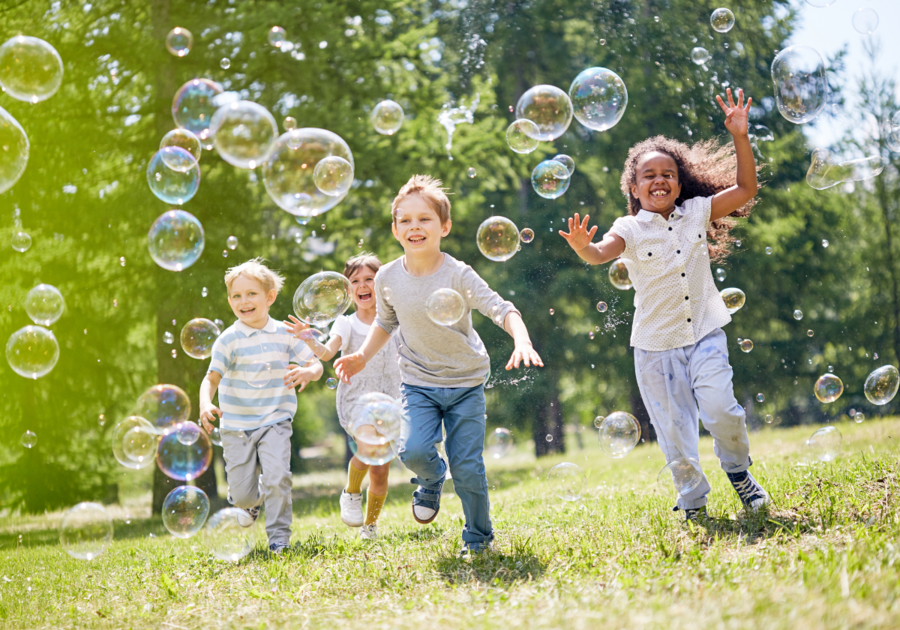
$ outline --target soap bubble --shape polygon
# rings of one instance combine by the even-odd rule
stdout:
[[[475,168],[474,167],[470,167],[467,172],[468,177],[471,178],[475,178],[477,174],[477,172]]]
[[[810,329],[810,330],[807,331],[807,336],[809,337],[813,337],[814,335],[814,331]]]
[[[320,272],[310,276],[299,285],[293,297],[293,306],[295,314],[300,320],[313,326],[322,326],[333,321],[347,310],[352,302],[352,291],[350,283],[344,275],[334,272]]]
[[[766,247],[765,249],[765,253],[768,255],[770,255],[773,253],[773,249],[770,247]]]
[[[175,434],[178,441],[185,446],[189,446],[193,444],[198,440],[201,429],[196,423],[189,421],[176,425]]]
[[[841,434],[837,428],[833,426],[826,426],[814,432],[812,436],[804,443],[813,457],[823,462],[831,461],[837,458],[841,449],[842,438]]]
[[[676,458],[663,467],[658,475],[657,482],[667,493],[672,489],[680,496],[685,496],[698,487],[703,481],[704,477],[699,462],[692,458]]]
[[[163,335],[163,339],[164,343],[171,345],[174,341],[174,336],[170,331],[166,331]]]
[[[34,104],[47,99],[54,95],[62,83],[64,71],[61,57],[51,44],[36,37],[18,35],[6,41],[0,48],[0,84],[8,95],[15,99]]]
[[[18,252],[25,252],[32,246],[32,238],[27,232],[18,231],[13,236],[11,240],[11,247]]]
[[[519,231],[513,222],[505,217],[499,216],[492,216],[482,222],[477,231],[476,240],[479,251],[490,260],[497,262],[501,262],[511,259],[519,249]]]
[[[499,459],[509,454],[513,448],[513,438],[511,433],[508,429],[502,428],[497,428],[487,437],[486,444],[486,451],[491,458],[495,459]]]
[[[193,198],[199,188],[200,178],[200,171],[198,163],[189,152],[178,147],[170,146],[159,150],[149,162],[147,170],[147,181],[151,191],[158,198],[167,203],[175,205],[181,205]]]
[[[222,95],[224,91],[221,85],[213,81],[206,79],[195,78],[182,86],[176,93],[173,99],[172,112],[176,125],[193,133],[202,141],[210,139],[210,124],[213,117],[218,108],[214,100],[217,96]]]
[[[222,439],[221,432],[219,427],[213,427],[212,431],[209,432],[209,437],[212,444],[216,446],[222,446]]]
[[[725,270],[721,268],[717,268],[715,273],[716,277],[716,278],[719,282],[723,282],[726,278],[726,274]]]
[[[632,283],[630,280],[627,268],[623,260],[620,258],[612,262],[609,268],[609,282],[616,288],[622,290],[627,290],[632,288]]]
[[[281,48],[284,44],[286,40],[286,33],[285,29],[279,26],[274,26],[268,31],[267,40],[270,45],[277,48]]]
[[[181,332],[180,338],[182,347],[186,354],[195,359],[206,359],[211,356],[213,345],[217,337],[221,334],[219,328],[210,320],[203,318],[195,318],[186,323]]]
[[[531,243],[534,238],[534,231],[530,228],[524,228],[520,231],[520,235],[519,235],[521,242],[526,243]]]
[[[111,433],[111,441],[113,453],[117,461],[125,467],[133,469],[142,469],[154,462],[157,450],[158,440],[157,429],[148,421],[144,418],[139,416],[129,416],[116,424]]]
[[[165,44],[168,52],[174,56],[181,57],[187,56],[192,48],[193,44],[193,34],[188,30],[180,27],[176,27],[169,32],[166,38]]]
[[[345,196],[327,196],[317,188],[314,178],[315,169],[319,162],[328,156],[340,156],[354,166],[353,155],[345,141],[332,132],[314,128],[304,128],[290,131],[278,138],[263,166],[263,180],[268,194],[277,205],[289,213],[299,217],[303,225],[311,217],[323,213],[337,205]]]
[[[60,543],[64,551],[73,558],[90,561],[99,556],[109,547],[113,537],[113,520],[102,505],[92,502],[83,502],[76,505],[65,512],[62,518],[59,529]]]
[[[205,522],[209,512],[210,504],[207,494],[199,488],[190,486],[179,486],[170,491],[164,500],[162,508],[162,518],[164,526],[174,536],[178,538],[188,538],[199,532]]]
[[[793,311],[793,318],[798,321],[802,320],[803,316],[803,312],[801,310],[797,309]]]
[[[814,387],[814,392],[817,399],[824,403],[829,403],[833,402],[839,398],[843,391],[843,384],[840,378],[830,373],[826,373],[818,378]]]
[[[754,346],[752,340],[748,339],[742,339],[739,343],[740,349],[745,353],[751,352]]]
[[[756,400],[761,403],[765,401],[765,395],[762,393],[758,393],[756,397]]]
[[[862,412],[857,412],[853,417],[855,423],[860,424],[865,420],[865,416]]]
[[[36,324],[49,326],[56,322],[64,312],[65,304],[63,296],[56,287],[46,284],[41,284],[32,288],[26,295],[24,303],[25,310],[28,315]]]
[[[340,156],[330,156],[321,160],[316,166],[314,172],[314,180],[317,188],[323,193],[330,196],[341,196],[346,194],[352,186],[354,174],[352,164]]]
[[[220,67],[225,70],[229,69],[231,66],[231,61],[228,57],[223,57],[220,61]]]
[[[612,458],[622,458],[632,451],[639,441],[641,433],[640,425],[635,417],[625,412],[617,411],[612,413],[603,420],[599,429],[599,442],[603,451]]]
[[[237,237],[233,236],[229,236],[226,240],[226,245],[229,250],[235,250],[239,243]]]
[[[456,323],[464,316],[466,304],[462,297],[457,291],[447,288],[441,288],[433,292],[426,301],[426,313],[429,319],[436,324],[443,326],[451,326]]]
[[[25,448],[30,449],[34,447],[37,443],[38,439],[36,434],[30,430],[26,430],[22,435],[20,439],[20,444]]]
[[[401,401],[379,393],[374,393],[363,396],[353,409],[349,431],[356,443],[356,457],[368,465],[382,465],[392,460],[396,455],[395,441],[400,438],[403,414]]]
[[[135,410],[136,415],[146,419],[153,426],[156,433],[168,433],[179,423],[187,421],[191,412],[191,403],[186,393],[178,386],[167,384],[158,384],[146,390],[138,399]]]
[[[538,164],[534,169],[531,178],[532,185],[536,193],[542,197],[549,199],[556,199],[566,192],[570,183],[570,178],[568,170],[564,164],[554,160],[547,160]]]
[[[567,94],[562,90],[552,85],[538,85],[527,90],[518,100],[515,111],[517,119],[528,119],[535,123],[538,129],[538,134],[530,135],[534,131],[528,127],[521,127],[522,131],[534,139],[547,141],[556,139],[564,133],[570,124],[573,114],[572,102]]]
[[[11,368],[18,374],[26,378],[36,379],[45,376],[55,367],[59,357],[59,345],[52,332],[40,326],[26,326],[13,333],[9,338],[6,347],[6,357]]]
[[[392,100],[385,100],[378,103],[373,109],[371,115],[371,121],[376,131],[383,135],[392,135],[398,131],[404,122],[404,112],[401,105]]]
[[[768,424],[770,424],[772,423],[774,419],[772,415],[770,414],[766,414],[764,418],[764,422]]]
[[[602,425],[603,421],[605,420],[605,416],[596,416],[593,422],[594,426],[594,427],[599,429]]]
[[[826,105],[827,83],[824,63],[821,56],[815,49],[805,46],[791,46],[778,53],[772,63],[771,74],[775,89],[776,103],[781,115],[792,123],[801,124],[811,121],[818,116]]]
[[[210,126],[210,133],[213,137],[216,150],[225,161],[239,168],[254,169],[264,161],[272,148],[278,135],[277,123],[272,115],[265,107],[253,102],[242,100],[219,108],[213,116]]]
[[[573,159],[569,156],[564,154],[559,154],[552,158],[552,160],[560,163],[565,166],[570,177],[574,174],[575,168],[575,163]]]
[[[160,267],[172,271],[181,271],[193,265],[199,258],[203,251],[205,240],[203,228],[199,221],[190,213],[180,210],[171,210],[159,216],[148,231],[148,247],[151,257]]]
[[[608,306],[605,302],[601,301],[599,302],[598,302],[596,307],[598,311],[598,312],[603,313],[607,311],[608,310]]]
[[[814,189],[823,190],[843,183],[861,181],[874,178],[883,172],[885,165],[883,158],[880,154],[835,163],[827,150],[815,149],[812,155],[810,168],[807,173],[806,181]],[[823,240],[823,246],[827,247],[827,241]]]
[[[724,8],[718,8],[712,12],[710,19],[710,24],[714,30],[720,33],[725,33],[729,31],[733,28],[735,21],[735,17],[731,10]]]
[[[291,116],[286,116],[283,122],[283,127],[286,131],[293,130],[297,128],[297,122],[295,118]]]
[[[271,382],[275,377],[275,372],[271,363],[261,360],[256,360],[246,363],[242,368],[244,381],[254,389],[263,389],[271,386]],[[283,386],[280,382],[278,386]]]
[[[876,11],[870,8],[860,8],[854,12],[852,19],[852,25],[856,31],[864,35],[869,35],[875,31],[879,24],[879,17]]]
[[[807,4],[808,4],[814,7],[820,8],[824,8],[833,4],[838,0],[806,0]]]
[[[515,153],[526,154],[533,152],[538,146],[540,142],[538,138],[540,131],[538,127],[533,121],[526,119],[519,119],[510,124],[506,132],[506,136],[508,145]]]
[[[178,147],[189,153],[195,160],[199,162],[202,152],[199,138],[188,129],[177,128],[170,131],[164,135],[158,148],[162,149],[166,147]],[[176,155],[174,157],[168,153],[164,153],[162,157],[165,163],[169,168],[183,172],[192,168],[192,164]]]
[[[627,89],[623,80],[614,72],[606,68],[594,67],[582,71],[573,81],[569,89],[569,95],[574,106],[574,115],[581,124],[595,131],[605,131],[616,125],[624,114],[628,101]]]
[[[333,378],[330,378],[326,379],[326,387],[331,390],[335,390],[337,388],[338,384],[338,380],[332,377]]]
[[[0,107],[0,156],[0,194],[12,188],[24,172],[28,162],[30,147],[28,138],[24,130],[15,118],[4,109]],[[14,240],[13,247],[18,251],[25,251],[30,245],[30,235],[28,239],[28,245],[23,249],[18,248]]]
[[[701,65],[707,62],[712,57],[706,48],[700,47],[694,47],[691,52],[691,59],[696,65]]]
[[[583,470],[578,466],[572,463],[565,462],[552,467],[549,472],[547,478],[552,492],[558,497],[563,500],[571,502],[580,500],[582,496],[586,479]]]
[[[160,439],[157,451],[157,462],[161,472],[174,479],[185,481],[195,480],[206,471],[212,461],[212,448],[208,435],[193,422],[184,422],[176,425],[171,432],[165,435]],[[197,437],[191,444],[184,444],[178,436],[183,435],[187,432],[196,433]]]
[[[218,318],[213,320],[214,323],[219,330],[220,331],[224,331],[224,323],[220,318],[219,320]]]
[[[892,365],[886,365],[871,372],[866,379],[864,386],[864,393],[867,399],[874,404],[879,405],[884,405],[891,401],[897,393],[900,386],[900,372]]]
[[[255,527],[244,528],[240,525],[241,521],[247,518],[245,511],[238,508],[230,507],[217,511],[209,520],[203,531],[203,542],[212,555],[218,559],[231,562],[237,562],[249,554],[255,543]]]
[[[727,310],[729,314],[733,314],[743,307],[746,301],[746,297],[743,291],[737,288],[727,288],[720,291],[720,295],[724,302]]]

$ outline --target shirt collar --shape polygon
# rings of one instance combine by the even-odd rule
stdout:
[[[254,334],[259,333],[264,331],[268,333],[275,333],[277,330],[277,326],[275,320],[269,317],[265,326],[261,329],[257,329],[249,326],[239,320],[236,323],[236,327],[246,335],[251,336]]]
[[[652,221],[654,216],[659,216],[662,220],[662,216],[656,213],[642,209],[637,213],[636,218],[641,221],[646,222]],[[678,206],[676,205],[672,213],[673,215],[682,216],[686,213],[683,206]]]

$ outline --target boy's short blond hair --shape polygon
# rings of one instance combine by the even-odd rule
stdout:
[[[414,175],[400,190],[392,203],[392,221],[396,223],[397,208],[404,199],[414,194],[420,195],[438,216],[442,226],[450,219],[451,204],[441,181],[428,175]]]
[[[233,282],[240,276],[245,276],[253,279],[259,282],[266,292],[275,289],[278,293],[282,288],[285,281],[281,275],[262,264],[263,258],[256,258],[226,270],[224,280],[229,293]]]

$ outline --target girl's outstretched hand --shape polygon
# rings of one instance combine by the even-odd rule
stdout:
[[[726,106],[721,96],[716,96],[717,101],[723,111],[726,115],[725,124],[726,129],[734,136],[743,135],[748,135],[749,110],[752,103],[752,98],[748,98],[746,106],[744,106],[742,88],[738,93],[738,104],[734,102],[731,89],[727,89],[728,106]]]
[[[592,241],[594,236],[598,230],[598,226],[595,226],[588,231],[587,228],[589,220],[589,215],[585,215],[583,221],[579,222],[579,214],[575,213],[574,218],[568,218],[568,226],[569,232],[559,231],[559,233],[568,243],[573,250],[577,252],[587,247]]]
[[[341,357],[334,362],[334,368],[336,374],[343,383],[350,383],[351,377],[360,372],[365,368],[367,361],[362,353],[358,352]]]

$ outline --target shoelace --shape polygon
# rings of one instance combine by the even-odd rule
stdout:
[[[748,474],[744,479],[739,481],[733,480],[732,483],[735,489],[742,501],[747,502],[750,500],[760,487],[756,484],[750,475]]]

